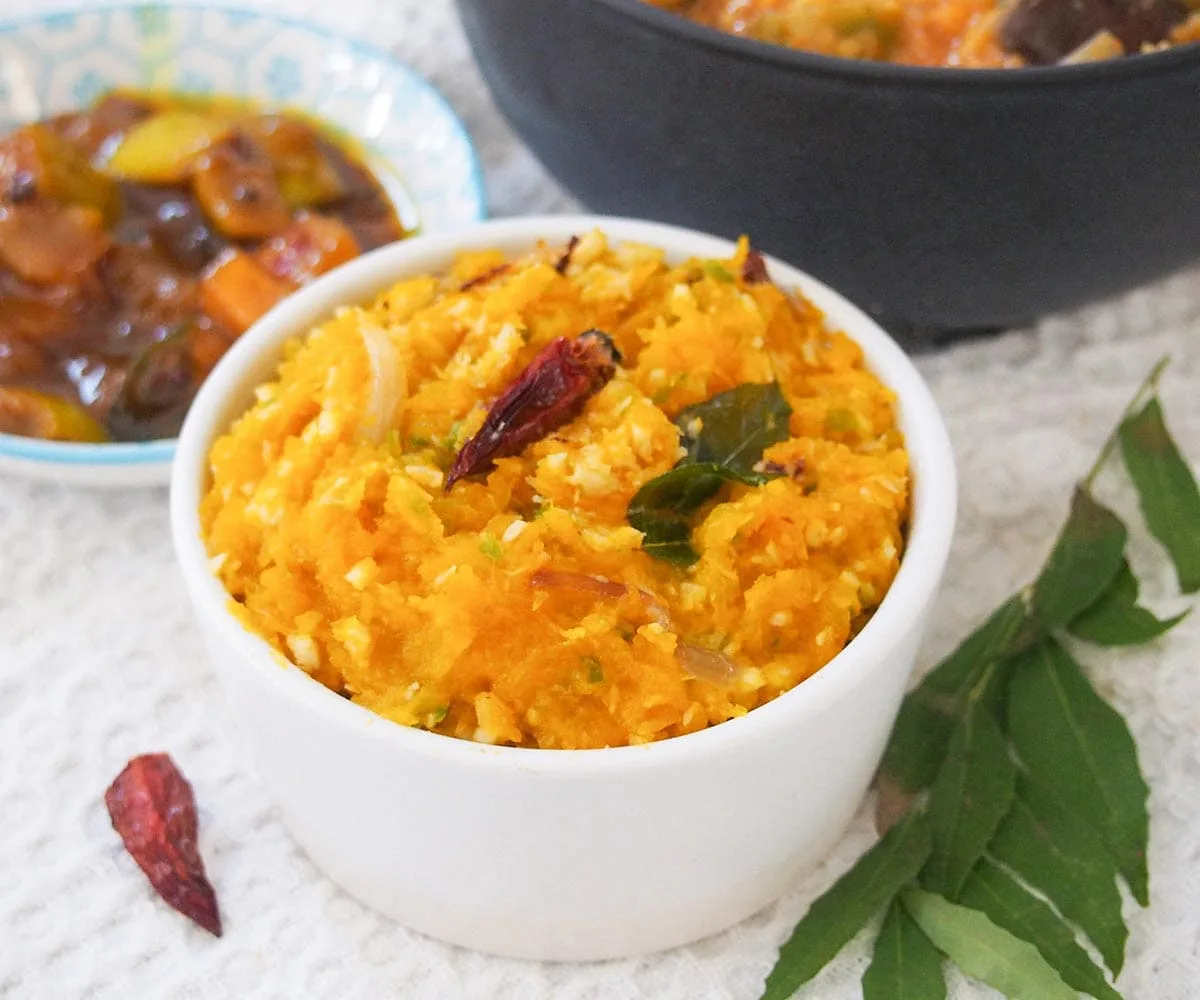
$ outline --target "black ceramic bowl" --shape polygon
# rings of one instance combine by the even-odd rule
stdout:
[[[1200,45],[1090,65],[1012,70],[925,69],[833,59],[721,34],[633,0],[457,0],[479,65],[501,109],[555,177],[593,210],[680,223],[727,236],[748,233],[756,245],[820,277],[894,327],[960,329],[1011,325],[1131,288],[1200,258]]]

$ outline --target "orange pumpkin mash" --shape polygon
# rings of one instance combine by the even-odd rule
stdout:
[[[214,567],[246,625],[319,681],[390,720],[468,739],[543,748],[585,748],[641,743],[687,733],[742,715],[803,681],[834,657],[884,596],[899,566],[909,494],[908,463],[889,390],[864,368],[861,349],[804,300],[744,278],[745,242],[732,259],[668,265],[656,248],[609,244],[599,232],[581,239],[560,274],[561,247],[542,247],[514,262],[497,253],[463,254],[445,274],[407,278],[367,307],[345,309],[289,348],[274,380],[211,450],[211,486],[202,504],[202,526]],[[762,454],[769,467],[791,470],[760,485],[731,484],[697,511],[690,535],[697,561],[683,567],[648,554],[626,511],[637,490],[681,461],[681,430],[672,420],[683,409],[741,385],[775,381],[792,409],[782,440]],[[613,379],[589,399],[580,416],[481,475],[442,489],[455,452],[482,426],[488,406],[550,341],[596,327],[608,332],[625,359]],[[724,677],[696,664],[730,668]]]

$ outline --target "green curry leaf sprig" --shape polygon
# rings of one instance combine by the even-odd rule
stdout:
[[[758,469],[765,448],[789,438],[788,421],[792,411],[777,383],[746,383],[681,411],[675,420],[687,453],[670,471],[647,482],[631,500],[626,515],[631,525],[643,533],[643,549],[653,556],[685,567],[696,561],[697,554],[689,541],[695,514],[707,502],[717,496],[729,482],[759,485],[775,475]]]
[[[1118,647],[1151,642],[1185,617],[1159,618],[1138,603],[1138,584],[1125,558],[1128,528],[1092,494],[1096,475],[1118,449],[1139,498],[1146,525],[1173,565],[1181,594],[1200,591],[1200,489],[1169,433],[1155,389],[1165,361],[1153,370],[1073,497],[1069,516],[1037,579],[1003,604],[905,698],[877,777],[877,822],[885,834],[801,919],[768,977],[760,1000],[784,1000],[815,975],[874,918],[885,913],[862,984],[864,1000],[944,1000],[943,959],[1012,998],[1121,1000],[1110,979],[1121,972],[1128,933],[1122,914],[1118,878],[1142,906],[1149,905],[1147,789],[1132,736],[1122,716],[1098,695],[1066,643]],[[1104,968],[1082,946],[1090,942]]]

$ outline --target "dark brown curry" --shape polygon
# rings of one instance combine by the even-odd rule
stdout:
[[[0,432],[60,440],[145,440],[175,436],[199,384],[236,338],[287,293],[358,254],[405,236],[405,230],[377,179],[339,143],[299,115],[260,112],[238,105],[112,93],[90,109],[25,126],[0,140]]]

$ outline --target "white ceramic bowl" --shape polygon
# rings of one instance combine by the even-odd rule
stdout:
[[[306,24],[248,10],[157,3],[45,14],[0,26],[0,135],[21,123],[87,105],[101,92],[116,88],[232,95],[251,99],[264,106],[299,108],[335,124],[363,145],[369,163],[407,226],[436,233],[475,223],[486,215],[481,170],[471,140],[450,107],[431,85],[389,55]],[[176,440],[95,445],[45,441],[0,433],[0,474],[93,487],[163,485],[168,479]]]
[[[866,791],[898,709],[949,550],[956,508],[955,470],[946,432],[929,390],[899,347],[864,314],[815,280],[773,259],[770,274],[783,287],[798,288],[863,347],[871,368],[896,392],[915,479],[911,531],[895,584],[863,631],[824,669],[775,701],[708,730],[648,745],[597,750],[557,751],[487,746],[399,726],[335,695],[295,667],[283,667],[264,641],[246,630],[228,611],[229,598],[208,568],[196,510],[206,485],[209,444],[251,403],[253,387],[272,376],[283,343],[326,317],[338,305],[363,302],[401,278],[442,268],[457,250],[496,247],[518,253],[543,238],[556,243],[597,226],[613,238],[661,246],[671,258],[730,255],[729,242],[668,226],[613,218],[560,216],[491,222],[454,235],[428,237],[378,250],[291,297],[234,346],[206,382],[183,427],[172,479],[171,512],[176,551],[206,642],[255,764],[272,792],[293,835],[321,868],[356,897],[418,931],[461,945],[506,955],[553,960],[602,959],[667,948],[715,933],[747,917],[783,893],[838,840]]]

